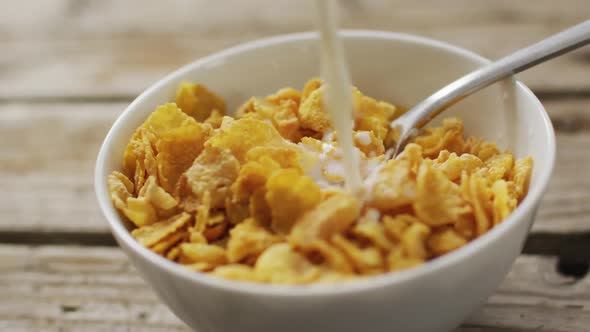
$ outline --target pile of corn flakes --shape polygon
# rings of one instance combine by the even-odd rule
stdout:
[[[461,120],[447,118],[440,127],[426,129],[394,160],[385,161],[384,152],[394,144],[396,134],[388,124],[404,111],[391,104],[365,96],[354,87],[355,108],[354,138],[367,186],[361,196],[353,195],[344,190],[342,173],[337,168],[341,153],[322,101],[323,89],[321,80],[313,79],[307,83],[302,91],[286,88],[264,98],[251,98],[237,110],[235,117],[226,116],[226,106],[223,100],[201,84],[183,83],[178,89],[175,102],[159,106],[136,131],[125,150],[122,170],[113,172],[107,179],[114,206],[137,227],[131,233],[140,243],[155,252],[190,269],[224,278],[266,283],[299,284],[340,281],[411,268],[461,247],[485,233],[508,216],[526,195],[533,164],[531,157],[515,160],[510,152],[500,150],[495,144],[473,137],[465,138]]]

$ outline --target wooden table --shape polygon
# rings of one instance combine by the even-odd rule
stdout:
[[[114,119],[139,92],[168,72],[199,57],[237,43],[278,34],[312,29],[310,6],[304,1],[150,1],[68,1],[64,0],[24,1],[3,0],[0,4],[0,229],[0,331],[188,331],[187,327],[171,314],[142,280],[113,241],[95,200],[92,182],[94,160],[101,142]],[[590,165],[590,48],[585,48],[528,72],[521,77],[544,102],[557,132],[558,164],[526,246],[504,282],[483,308],[472,315],[458,331],[590,331],[590,218],[590,178],[585,171]],[[589,0],[484,1],[462,0],[443,1],[371,0],[345,2],[342,17],[344,27],[408,32],[441,39],[494,58],[590,17]]]

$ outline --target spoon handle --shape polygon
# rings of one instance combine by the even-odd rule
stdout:
[[[579,24],[502,58],[462,77],[439,90],[415,106],[408,112],[393,122],[391,126],[400,126],[401,134],[398,144],[408,139],[411,134],[412,128],[421,128],[438,114],[467,96],[493,83],[565,53],[590,43],[590,19]]]

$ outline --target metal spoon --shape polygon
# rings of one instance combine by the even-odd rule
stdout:
[[[536,65],[590,43],[590,19],[556,34],[528,47],[519,50],[499,60],[472,72],[460,78],[439,90],[415,106],[391,123],[391,128],[399,128],[399,138],[392,152],[392,157],[398,156],[410,139],[414,137],[418,130],[430,121],[437,115],[464,98],[498,81],[525,70]]]

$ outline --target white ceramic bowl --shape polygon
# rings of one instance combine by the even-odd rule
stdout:
[[[480,238],[462,248],[417,268],[343,284],[306,286],[276,286],[227,281],[190,271],[153,253],[138,243],[130,236],[128,223],[122,219],[112,205],[107,192],[106,176],[121,167],[123,150],[133,132],[158,105],[172,100],[177,86],[183,80],[202,82],[226,99],[231,110],[249,97],[266,95],[284,86],[302,87],[305,81],[319,74],[317,35],[313,33],[300,33],[252,42],[223,51],[197,61],[167,76],[141,94],[121,115],[108,133],[97,159],[95,181],[98,201],[116,239],[142,276],[179,318],[197,331],[231,332],[236,331],[307,331],[448,331],[457,326],[491,294],[502,280],[520,251],[552,171],[555,155],[554,133],[550,121],[541,104],[528,88],[519,82],[509,81],[493,86],[463,101],[442,116],[458,116],[464,120],[467,133],[498,141],[500,146],[514,151],[518,157],[531,155],[535,162],[530,191],[519,207],[501,224]],[[369,31],[347,31],[342,34],[353,81],[365,94],[401,105],[411,106],[450,81],[488,62],[485,58],[465,50],[433,40],[403,34]]]

